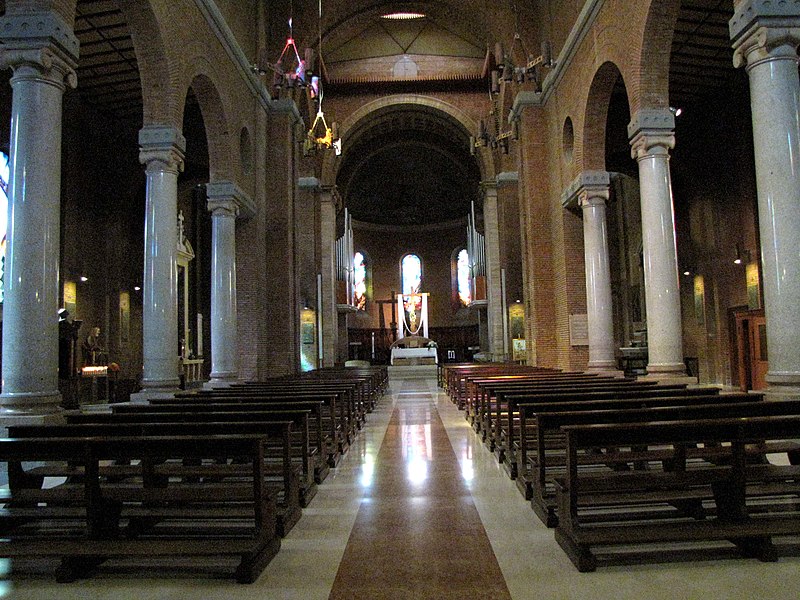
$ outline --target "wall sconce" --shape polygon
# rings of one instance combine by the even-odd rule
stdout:
[[[681,116],[682,112],[682,108],[669,106],[669,111],[675,116],[673,117],[677,117]]]
[[[734,261],[733,260],[734,264],[739,265],[745,262],[750,262],[750,252],[746,249],[742,250],[738,243],[736,246],[736,253]]]

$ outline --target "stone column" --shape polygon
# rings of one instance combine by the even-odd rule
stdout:
[[[581,211],[583,220],[585,268],[589,349],[588,369],[594,371],[616,371],[616,364],[613,329],[613,312],[606,214],[606,207],[609,196],[610,178],[606,171],[583,171],[566,192],[562,204],[577,204]]]
[[[506,358],[503,349],[503,308],[501,288],[501,268],[497,186],[495,182],[491,181],[482,183],[483,197],[483,214],[487,278],[487,314],[489,351],[493,361],[505,362]]]
[[[642,110],[635,115],[628,128],[633,157],[638,161],[639,170],[641,202],[645,287],[649,360],[647,370],[649,376],[685,376],[685,366],[683,356],[681,312],[672,192],[669,164],[669,150],[674,147],[674,117],[668,109],[660,110]]]
[[[730,25],[736,67],[745,66],[749,76],[751,101],[761,252],[769,366],[766,378],[772,392],[800,393],[800,261],[800,84],[798,78],[798,58],[796,49],[800,41],[800,9],[796,3],[782,3],[748,0],[739,3]]]
[[[337,358],[338,316],[335,295],[335,268],[334,245],[336,237],[336,223],[337,193],[335,187],[327,186],[322,188],[320,195],[320,271],[322,275],[322,332],[323,348],[322,367],[334,367]]]
[[[212,216],[211,281],[211,380],[208,387],[222,387],[236,381],[238,377],[236,256],[236,232],[235,224],[237,216],[250,217],[255,214],[253,203],[233,182],[210,182],[206,187],[208,201],[207,206]]]
[[[179,385],[178,311],[177,300],[177,178],[183,165],[185,140],[177,129],[167,126],[146,126],[139,132],[140,160],[146,167],[146,204],[144,246],[143,313],[143,396],[151,396],[155,393],[170,393],[176,391]]]
[[[2,350],[2,394],[0,398],[0,416],[42,421],[58,413],[61,398],[58,388],[58,334],[60,227],[62,100],[66,84],[74,87],[77,83],[74,69],[78,59],[78,42],[69,25],[54,12],[25,14],[8,14],[0,20],[0,64],[13,69],[10,153],[9,201]]]

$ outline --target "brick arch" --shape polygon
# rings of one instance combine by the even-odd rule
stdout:
[[[137,2],[120,2],[119,6],[129,26],[138,65],[142,89],[143,107],[143,125],[170,125],[180,129],[184,97],[179,94],[179,63],[173,50],[163,41],[171,37],[164,30],[166,24],[172,22],[163,3],[152,0],[141,0]]]
[[[197,98],[205,128],[209,159],[209,181],[228,179],[233,179],[231,136],[225,109],[222,98],[219,92],[219,87],[207,70],[201,67],[201,71],[194,74],[189,84],[184,86],[185,92],[184,99],[190,88]]]
[[[638,70],[638,93],[631,103],[631,115],[644,108],[669,108],[669,70],[671,55],[671,47],[675,27],[682,0],[651,0],[642,34],[642,49]]]
[[[594,76],[589,91],[583,119],[584,125],[580,150],[583,170],[605,170],[605,146],[607,117],[613,88],[619,78],[624,78],[619,68],[612,62],[606,62],[599,67]],[[626,85],[626,90],[630,89]]]
[[[477,123],[468,115],[453,105],[432,97],[413,94],[401,94],[384,97],[370,102],[364,105],[347,117],[339,126],[340,134],[344,145],[357,128],[378,113],[395,107],[412,105],[432,109],[457,122],[464,130],[469,137],[477,128]],[[326,153],[323,163],[322,178],[323,185],[335,185],[337,172],[341,162],[334,157],[332,153]],[[485,152],[477,152],[476,157],[483,182],[495,178],[496,171],[492,158]]]

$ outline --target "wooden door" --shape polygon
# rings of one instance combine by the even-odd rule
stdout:
[[[766,328],[765,317],[761,315],[750,319],[749,333],[750,349],[750,370],[752,386],[752,390],[758,390],[766,388],[766,375],[768,371],[767,348]]]
[[[766,385],[765,379],[768,369],[766,332],[765,319],[763,310],[748,310],[735,313],[737,367],[739,387],[744,391],[764,389]]]

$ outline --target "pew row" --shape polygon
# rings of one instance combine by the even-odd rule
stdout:
[[[779,416],[686,420],[634,423],[571,425],[561,428],[566,437],[566,472],[555,480],[559,519],[554,537],[580,572],[594,571],[599,561],[645,561],[660,554],[664,543],[703,543],[703,552],[710,553],[708,544],[712,543],[738,550],[739,555],[767,561],[776,561],[780,553],[774,538],[800,535],[800,445],[800,416]],[[668,468],[626,471],[615,470],[608,465],[641,461],[643,449],[657,451]],[[723,449],[726,455],[696,464],[687,458],[689,448]],[[772,446],[790,447],[783,465],[764,460],[764,453]],[[606,449],[601,460],[588,469],[584,458],[597,453],[597,449]],[[686,512],[685,505],[702,501],[704,511]]]
[[[265,455],[268,436],[288,437],[292,423],[274,423],[268,435],[48,437],[0,438],[0,461],[9,464],[9,485],[0,514],[0,555],[7,557],[57,557],[62,559],[56,573],[57,581],[68,582],[89,575],[109,557],[171,560],[191,556],[238,556],[240,560],[235,575],[237,581],[251,584],[280,549],[280,540],[275,531],[276,514],[274,498],[269,492]],[[76,468],[81,472],[58,485],[48,487],[43,462],[59,473],[65,468]],[[215,475],[222,483],[197,480],[197,468],[184,462],[213,462],[217,467]],[[225,472],[228,460],[237,462],[232,478]],[[29,461],[39,465],[34,475],[26,468]]]

